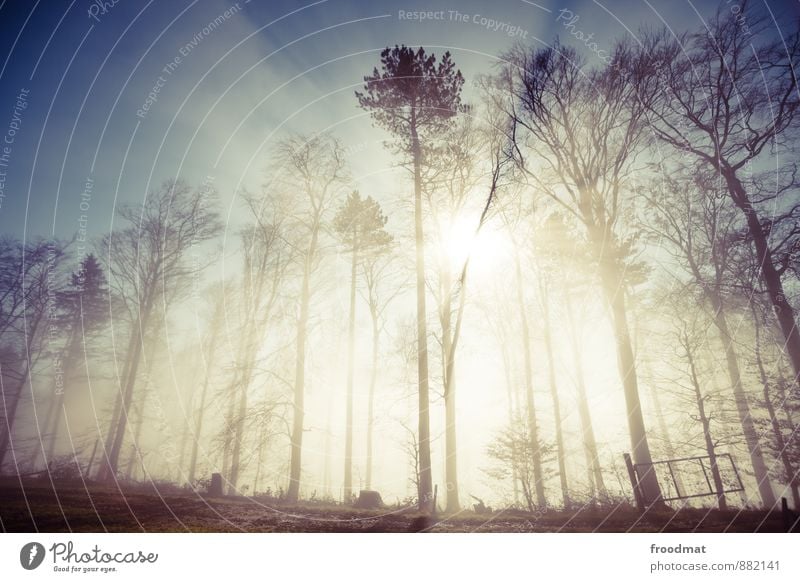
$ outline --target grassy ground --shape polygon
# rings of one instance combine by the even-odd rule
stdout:
[[[496,511],[490,514],[478,514],[468,511],[452,515],[440,515],[432,521],[410,509],[361,510],[335,505],[310,504],[293,506],[243,497],[206,498],[192,493],[182,493],[174,488],[143,488],[122,493],[117,489],[96,485],[60,484],[55,494],[49,482],[33,481],[20,484],[18,480],[1,480],[0,485],[0,530],[8,532],[141,532],[402,532],[417,531],[448,532],[623,532],[627,531],[648,532],[775,532],[784,531],[781,514],[761,511],[727,511],[686,509],[679,512],[669,511],[652,512],[643,516],[630,507],[587,509],[578,512],[550,510],[534,514],[517,511]]]

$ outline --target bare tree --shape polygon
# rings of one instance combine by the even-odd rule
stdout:
[[[356,305],[357,275],[360,266],[370,254],[382,254],[392,242],[392,237],[384,230],[388,219],[383,213],[379,205],[370,197],[362,199],[358,192],[354,190],[348,197],[346,201],[340,208],[334,220],[334,227],[351,256],[350,300],[349,313],[346,399],[346,422],[344,476],[344,499],[347,504],[352,498],[353,397]],[[374,345],[377,345],[377,333],[373,330]],[[373,314],[373,326],[377,325]],[[368,439],[371,446],[371,434]]]
[[[11,238],[2,238],[0,242],[0,336],[3,342],[0,353],[0,378],[2,385],[3,421],[0,434],[0,468],[11,448],[15,422],[26,385],[32,390],[32,374],[43,356],[51,339],[50,327],[56,325],[53,318],[57,313],[56,297],[60,289],[59,269],[65,254],[65,245],[58,241],[36,240],[26,244]]]
[[[667,177],[668,173],[681,176],[675,168],[670,168],[651,193],[645,192],[649,222],[653,229],[653,234],[666,250],[676,257],[710,309],[724,349],[729,379],[742,429],[762,501],[766,507],[772,507],[776,501],[743,382],[736,345],[728,320],[726,301],[731,300],[730,285],[730,272],[734,245],[737,233],[737,217],[719,195],[700,193],[713,185],[697,175],[690,181]]]
[[[518,166],[541,193],[553,201],[579,224],[594,255],[603,294],[607,302],[616,338],[619,370],[626,402],[626,414],[634,459],[637,464],[646,465],[652,461],[640,401],[637,372],[627,317],[625,294],[630,281],[643,273],[630,258],[636,242],[635,233],[624,231],[631,207],[630,180],[642,148],[643,108],[638,105],[635,89],[620,66],[631,59],[631,50],[622,42],[615,48],[611,64],[601,69],[587,70],[576,51],[557,44],[542,50],[515,49],[505,56],[508,63],[499,83],[505,83],[511,97],[500,102],[512,121]],[[660,492],[655,472],[650,470],[641,475],[644,494],[649,503],[660,502]]]
[[[374,456],[375,399],[379,367],[380,339],[386,324],[388,307],[406,287],[406,280],[398,278],[396,249],[390,245],[379,248],[370,253],[361,264],[362,276],[364,281],[363,296],[367,303],[371,321],[372,341],[367,416],[365,485],[366,490],[372,489]]]
[[[689,414],[690,418],[701,425],[706,454],[709,458],[710,468],[719,510],[727,510],[727,505],[722,478],[717,459],[717,451],[718,443],[713,436],[712,423],[715,419],[712,412],[707,407],[707,403],[711,396],[703,387],[703,373],[699,356],[700,349],[707,340],[706,329],[710,324],[702,312],[698,312],[691,303],[693,288],[676,287],[673,291],[669,313],[672,325],[670,334],[681,362],[680,371],[688,385],[678,380],[675,385],[680,386],[684,392],[690,394],[689,399],[694,406],[694,411]],[[682,483],[676,479],[677,487],[682,490]],[[680,495],[687,495],[686,490],[676,492]]]
[[[748,239],[756,254],[762,281],[785,340],[785,350],[793,366],[796,380],[800,372],[800,334],[797,329],[795,309],[787,299],[782,279],[796,250],[797,228],[791,227],[787,236],[776,235],[785,222],[795,223],[798,209],[796,171],[793,153],[796,142],[796,124],[800,101],[796,71],[800,65],[800,26],[794,25],[791,34],[779,39],[763,40],[761,33],[773,25],[772,16],[749,10],[749,2],[743,2],[739,13],[735,13],[723,4],[703,28],[695,33],[677,36],[666,30],[646,36],[639,60],[634,60],[632,73],[640,103],[646,105],[650,129],[655,137],[692,161],[696,171],[713,173],[721,183],[729,201],[743,216]],[[780,163],[776,170],[771,160],[763,172],[758,169],[767,157],[791,161]]]
[[[548,455],[552,452],[550,447],[540,443],[535,448],[531,446],[531,438],[528,432],[529,424],[523,420],[519,419],[504,429],[487,448],[487,454],[495,464],[485,471],[490,477],[500,480],[504,480],[515,474],[518,480],[529,511],[534,512],[538,508],[545,507],[537,499],[535,491],[538,478],[534,463],[535,455]]]
[[[239,286],[238,311],[236,323],[238,339],[230,396],[237,401],[234,419],[230,472],[228,479],[229,490],[236,493],[239,483],[242,446],[245,437],[245,422],[248,415],[248,395],[259,353],[264,343],[265,334],[271,331],[273,312],[279,299],[286,272],[293,259],[293,251],[286,243],[285,223],[288,219],[278,197],[264,200],[245,194],[243,198],[253,222],[241,232],[243,265],[242,280]]]
[[[133,400],[147,332],[158,318],[156,310],[160,307],[164,312],[173,301],[187,291],[198,270],[205,266],[201,263],[187,260],[186,254],[192,246],[212,239],[221,228],[217,215],[212,207],[214,191],[210,188],[193,189],[181,180],[170,180],[148,195],[141,205],[123,207],[118,213],[127,225],[105,236],[101,244],[111,287],[124,302],[130,316],[130,331],[124,366],[105,449],[106,462],[101,468],[101,478],[115,479],[131,406]]]
[[[320,262],[322,248],[321,239],[325,232],[326,221],[334,199],[346,182],[346,172],[343,149],[337,140],[327,135],[318,135],[308,138],[300,136],[289,138],[279,144],[273,166],[276,175],[266,190],[277,195],[295,198],[295,205],[286,226],[291,233],[295,260],[299,262],[301,271],[301,287],[299,293],[299,312],[297,324],[290,472],[286,499],[294,503],[298,500],[300,491],[305,404],[306,355],[309,315],[313,290],[311,279]]]
[[[464,81],[460,71],[456,70],[448,52],[444,54],[438,64],[434,55],[427,55],[421,46],[417,51],[405,46],[388,48],[381,52],[381,70],[374,69],[373,74],[365,77],[364,93],[356,92],[360,106],[371,113],[373,120],[393,134],[397,141],[397,148],[406,159],[410,158],[414,184],[414,205],[417,282],[417,301],[419,406],[420,486],[418,498],[421,510],[431,504],[433,492],[430,451],[430,428],[426,298],[422,195],[422,174],[425,163],[425,142],[447,128],[453,118],[461,108],[461,91]]]
[[[207,293],[209,305],[207,328],[200,351],[203,364],[201,367],[203,378],[199,396],[199,401],[194,408],[194,422],[191,430],[192,442],[188,471],[188,483],[193,487],[196,478],[197,464],[200,443],[203,432],[207,406],[208,392],[216,363],[219,356],[219,339],[223,329],[224,313],[224,295],[222,286],[218,285],[210,288]]]

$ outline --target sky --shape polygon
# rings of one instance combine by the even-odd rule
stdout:
[[[338,0],[257,2],[205,0],[185,1],[1,0],[0,13],[0,132],[15,129],[4,177],[0,230],[20,236],[70,236],[80,227],[95,235],[113,228],[114,206],[138,201],[165,179],[179,175],[195,185],[211,177],[235,217],[235,193],[244,187],[255,191],[263,184],[270,146],[287,133],[331,131],[345,143],[355,177],[369,183],[372,195],[384,202],[399,194],[390,159],[380,146],[386,135],[372,127],[352,96],[386,44],[422,45],[435,54],[448,49],[467,79],[466,98],[475,93],[469,84],[515,42],[549,44],[557,35],[565,42],[586,50],[575,34],[592,35],[600,51],[644,22],[689,28],[714,11],[714,2],[573,2],[509,0],[498,2],[361,2]],[[798,2],[768,2],[778,25],[798,9]],[[21,92],[26,97],[24,108],[15,116],[14,107]],[[428,19],[414,18],[421,11]]]
[[[368,114],[359,109],[354,94],[375,66],[384,47],[399,44],[421,46],[438,55],[448,50],[466,78],[465,100],[476,99],[475,78],[488,71],[515,42],[544,47],[556,38],[582,51],[591,65],[620,37],[635,35],[643,24],[693,30],[716,10],[717,2],[676,0],[569,1],[541,0],[464,1],[410,0],[405,2],[325,0],[310,1],[150,0],[0,0],[0,232],[28,239],[39,237],[70,238],[82,228],[95,237],[116,227],[115,209],[124,204],[138,204],[164,180],[178,176],[195,185],[211,180],[220,192],[226,239],[233,242],[242,222],[237,201],[241,190],[258,191],[266,181],[271,147],[287,134],[329,131],[344,142],[353,179],[363,194],[374,196],[390,213],[408,201],[410,187],[383,146],[387,133],[372,127]],[[464,402],[473,402],[459,419],[464,427],[484,427],[484,432],[461,431],[460,446],[470,451],[486,442],[486,418],[503,416],[503,393],[486,396],[482,379],[502,376],[496,360],[487,365],[481,358],[483,336],[463,345]],[[593,346],[588,364],[606,362],[593,377],[599,386],[615,384],[613,344],[608,327],[599,327],[585,340]],[[757,9],[770,12],[778,31],[800,13],[800,2],[761,0]],[[598,397],[593,404],[598,418],[614,418],[622,407],[620,391],[612,398]],[[313,357],[319,370],[343,361],[341,350]],[[478,475],[477,455],[460,459],[463,474]],[[310,423],[319,431],[327,404],[319,400],[320,410]],[[605,440],[626,439],[621,425],[603,435]],[[315,454],[325,454],[319,439],[307,458],[312,465]],[[737,10],[740,3],[723,0],[720,10]],[[479,477],[468,483],[471,492],[482,490]],[[313,378],[309,390],[326,383],[329,378]],[[476,258],[476,270],[495,257]],[[597,46],[589,47],[584,39],[590,36]],[[568,398],[564,409],[575,410]]]

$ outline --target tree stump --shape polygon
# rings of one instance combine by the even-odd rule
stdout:
[[[371,490],[361,490],[358,498],[354,506],[361,509],[379,509],[383,507],[382,499],[379,492]]]
[[[222,477],[220,473],[212,473],[211,477],[211,481],[209,486],[208,491],[209,496],[222,496],[223,492]]]

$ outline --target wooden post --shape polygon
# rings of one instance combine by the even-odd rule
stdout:
[[[438,484],[434,486],[433,504],[432,511],[432,517],[435,519],[437,511],[437,504],[438,488]]]
[[[629,453],[624,453],[623,455],[628,472],[634,494],[635,501],[637,506],[640,511],[644,511],[646,507],[645,501],[640,488],[637,475]]]

